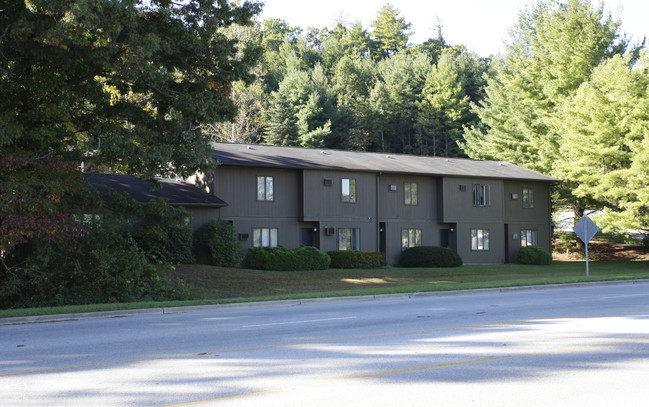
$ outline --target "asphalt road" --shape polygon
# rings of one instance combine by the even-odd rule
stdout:
[[[322,301],[299,306],[258,306],[171,314],[141,315],[0,326],[0,406],[168,406],[172,405],[223,406],[586,406],[646,406],[649,393],[649,283],[637,283],[428,296],[352,301]]]

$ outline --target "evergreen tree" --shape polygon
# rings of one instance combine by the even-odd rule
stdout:
[[[481,124],[470,128],[465,134],[464,149],[469,156],[481,159],[506,160],[545,173],[552,174],[555,161],[559,159],[559,135],[556,118],[559,107],[588,78],[593,69],[612,54],[623,52],[626,45],[624,41],[618,42],[620,22],[604,15],[603,4],[594,9],[588,0],[568,0],[564,3],[553,1],[540,2],[520,14],[518,21],[510,32],[511,41],[507,44],[505,57],[496,63],[493,76],[488,82],[485,102],[473,108],[480,118]]]
[[[379,44],[379,48],[384,56],[394,55],[398,51],[406,48],[411,33],[407,32],[411,27],[411,23],[405,21],[405,18],[399,16],[400,11],[389,3],[385,3],[381,8],[377,14],[376,18],[372,23],[373,30],[372,35]]]
[[[370,105],[370,92],[376,80],[376,63],[373,59],[356,55],[345,55],[336,63],[332,84],[335,93],[338,106],[342,111],[347,113],[351,121],[348,139],[343,141],[342,146],[355,150],[366,150],[371,146],[372,142],[371,134],[376,120]]]
[[[336,147],[344,140],[348,125],[346,115],[337,108],[335,101],[335,96],[330,87],[322,65],[317,65],[308,72],[295,70],[290,72],[280,84],[278,91],[273,93],[271,97],[268,131],[265,140],[272,144],[311,147]]]
[[[420,54],[412,55],[405,51],[401,51],[393,56],[382,60],[377,65],[377,80],[370,94],[370,104],[375,120],[373,132],[375,148],[383,151],[407,153],[414,151],[415,143],[415,125],[418,112],[418,107],[426,79],[432,67],[427,56]]]
[[[575,186],[573,193],[578,198],[596,202],[605,209],[605,215],[597,222],[608,229],[621,230],[629,229],[649,231],[649,212],[646,207],[649,197],[649,179],[646,168],[649,163],[649,73],[649,60],[646,56],[634,67],[631,54],[623,56],[615,56],[595,69],[590,80],[582,85],[573,97],[565,101],[561,117],[563,134],[560,151],[565,160],[561,161],[557,169],[558,174]]]
[[[464,93],[461,82],[456,58],[450,52],[445,51],[427,77],[422,94],[422,100],[418,105],[419,109],[417,121],[417,140],[421,154],[439,156],[457,156],[462,155],[456,142],[461,138],[462,128],[466,121],[469,109],[469,98]]]

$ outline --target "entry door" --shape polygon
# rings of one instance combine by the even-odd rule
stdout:
[[[445,248],[449,248],[450,242],[450,230],[448,229],[441,229],[440,232],[440,246]]]
[[[386,253],[386,223],[382,222],[380,223],[379,224],[379,251],[384,254]]]
[[[314,232],[313,228],[302,228],[301,231],[301,244],[305,246],[315,246],[314,243],[315,240],[314,237],[315,232]]]

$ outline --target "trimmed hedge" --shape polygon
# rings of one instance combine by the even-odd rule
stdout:
[[[527,246],[519,249],[517,256],[517,262],[521,264],[534,265],[550,265],[552,262],[552,255],[547,251],[541,247],[537,246]]]
[[[339,250],[327,252],[331,259],[330,268],[337,268],[348,269],[357,268],[376,268],[385,266],[387,263],[383,254],[379,252],[346,251],[345,251]]]
[[[328,268],[331,261],[330,257],[325,253],[314,247],[308,246],[300,246],[293,249],[289,249],[279,244],[277,247],[251,247],[248,251],[248,263],[250,267],[256,269],[282,271],[317,270],[324,270]]]
[[[464,263],[458,253],[453,250],[447,248],[434,246],[420,246],[406,249],[401,255],[399,259],[399,265],[402,267],[458,267]]]

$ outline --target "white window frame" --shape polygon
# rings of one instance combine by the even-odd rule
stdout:
[[[534,246],[538,245],[538,232],[537,230],[527,229],[523,229],[525,230],[521,230],[520,240],[521,244],[521,247],[530,246]]]
[[[278,244],[278,228],[253,228],[253,247],[276,247]]]
[[[412,247],[422,246],[422,229],[416,228],[402,228],[402,250]]]
[[[413,182],[404,182],[404,205],[413,206],[418,205],[418,187],[417,183]]]
[[[490,206],[491,204],[490,184],[473,184],[473,205],[479,207],[483,207]]]
[[[257,176],[257,201],[274,201],[274,176]]]
[[[471,251],[489,251],[490,247],[490,234],[488,229],[472,228],[471,231]]]
[[[357,201],[356,178],[341,178],[341,201],[344,203],[356,203]]]
[[[353,250],[360,250],[360,228],[337,228],[338,246],[338,250],[344,250],[342,251]]]

